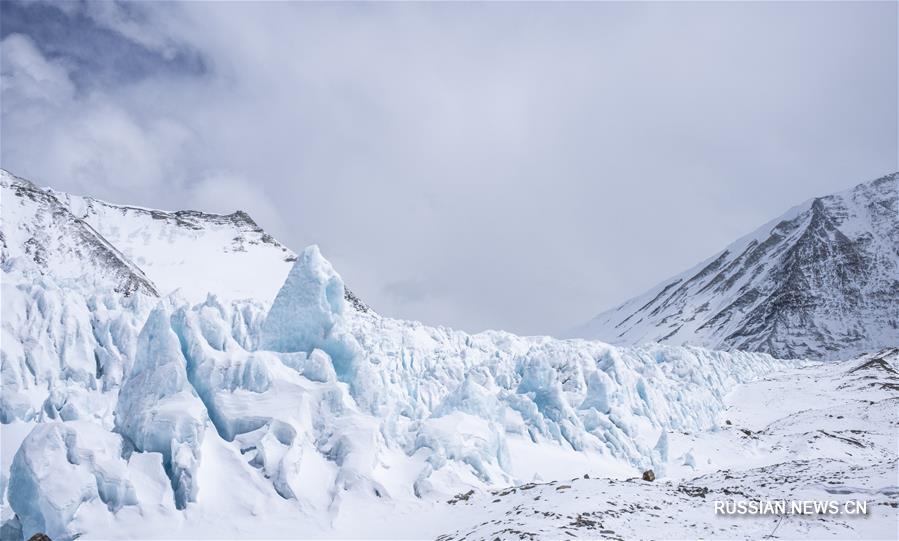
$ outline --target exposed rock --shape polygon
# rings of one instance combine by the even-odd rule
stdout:
[[[0,261],[5,271],[13,267],[30,276],[47,276],[61,283],[75,282],[108,286],[127,296],[136,292],[158,297],[157,287],[136,264],[86,222],[77,217],[51,192],[37,187],[30,181],[16,177],[0,169],[0,188],[4,222],[17,225],[4,227]]]
[[[623,345],[653,340],[674,345],[690,344],[715,349],[765,352],[781,358],[814,358],[835,360],[896,345],[899,319],[899,173],[895,173],[839,193],[809,200],[737,241],[712,258],[668,280],[648,292],[602,314],[570,334]]]

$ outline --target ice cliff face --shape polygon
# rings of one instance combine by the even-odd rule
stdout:
[[[759,351],[783,358],[817,358],[838,359],[896,344],[899,339],[899,202],[899,173],[876,179],[840,193],[814,199],[796,207],[693,268],[666,281],[650,291],[600,315],[571,334],[625,345],[654,341],[670,344],[693,344],[714,349]]]
[[[128,481],[127,464],[122,457],[122,438],[91,423],[79,422],[48,422],[36,426],[25,439],[13,460],[12,469],[17,474],[12,477],[8,491],[10,505],[15,509],[26,509],[30,511],[18,515],[25,532],[49,532],[53,539],[64,538],[70,524],[79,512],[83,514],[89,508],[102,513],[114,513],[126,505],[134,505],[138,503],[133,485]]]
[[[317,246],[311,246],[302,253],[300,263],[294,266],[274,301],[262,329],[261,347],[275,351],[289,352],[294,351],[310,352],[314,349],[323,345],[344,313],[344,285],[340,277],[321,255]]]
[[[125,436],[138,452],[157,452],[161,454],[164,468],[171,481],[176,507],[182,510],[190,500],[195,502],[198,488],[194,477],[200,458],[200,449],[207,423],[207,410],[188,378],[188,364],[185,359],[179,335],[172,329],[172,315],[168,304],[174,304],[174,299],[165,299],[151,312],[138,337],[138,345],[134,363],[119,391],[114,414],[116,431]]]

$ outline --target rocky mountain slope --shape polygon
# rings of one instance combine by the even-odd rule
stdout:
[[[0,170],[0,201],[3,205],[0,217],[0,264],[6,274],[18,273],[32,277],[49,276],[62,283],[90,284],[94,286],[105,285],[126,295],[139,292],[154,296],[158,294],[156,286],[146,274],[115,246],[109,242],[88,223],[71,213],[68,207],[53,194],[37,187],[30,182]]]
[[[571,335],[602,340],[617,344],[632,344],[653,341],[669,344],[692,344],[715,349],[759,351],[783,358],[813,358],[836,359],[899,344],[899,174],[893,174],[857,186],[846,191],[805,202],[739,240],[702,263],[666,281],[651,290],[597,316]]]

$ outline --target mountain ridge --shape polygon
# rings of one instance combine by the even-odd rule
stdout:
[[[696,345],[718,349],[741,349],[764,352],[783,357],[822,357],[831,359],[893,345],[899,335],[899,215],[897,208],[897,172],[830,195],[810,199],[737,240],[713,256],[663,282],[648,291],[596,316],[592,321],[570,332],[571,336],[600,339],[623,346],[648,341]]]
[[[114,290],[129,295],[138,290],[152,296],[159,296],[159,292],[151,279],[139,267],[88,223],[74,215],[55,195],[38,187],[30,181],[0,170],[0,189],[3,193],[2,226],[0,230],[2,253],[0,259],[5,271],[15,267],[27,274],[46,275],[50,273],[63,280],[109,280]],[[70,265],[71,256],[82,264]],[[31,219],[21,219],[26,215]]]
[[[1,169],[5,188],[10,184],[10,190],[4,198],[4,211],[21,200],[25,192],[58,206],[60,214],[67,214],[85,230],[89,230],[121,260],[121,265],[130,269],[146,290],[154,296],[160,296],[177,289],[190,300],[200,303],[211,289],[226,298],[253,298],[264,303],[271,302],[296,259],[297,255],[258,225],[247,212],[240,210],[228,214],[218,214],[192,210],[168,211],[139,206],[113,203],[89,196],[81,196],[49,188],[44,188]],[[347,287],[346,298],[356,310],[369,311],[369,306]],[[32,269],[45,274],[56,274],[59,265],[41,269]],[[15,217],[20,227],[29,227],[29,218]],[[134,290],[127,279],[114,287]],[[26,251],[25,240],[18,241],[20,255]],[[32,209],[32,221],[38,211]],[[79,242],[70,241],[70,249]],[[91,262],[82,262],[89,269]]]

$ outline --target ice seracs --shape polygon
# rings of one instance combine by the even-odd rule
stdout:
[[[282,287],[276,296],[262,328],[260,348],[282,352],[309,352],[325,343],[331,335],[332,330],[344,313],[344,283],[329,262],[322,257],[318,246],[313,245],[304,250],[288,275]]]
[[[657,479],[570,476],[493,490],[460,491],[443,510],[455,522],[437,537],[445,540],[601,538],[628,539],[682,538],[719,539],[780,537],[786,539],[895,539],[899,522],[897,476],[899,468],[896,446],[899,424],[896,409],[899,398],[899,348],[888,349],[841,362],[813,363],[771,374],[739,387],[726,397],[720,426],[708,431],[664,431],[654,450],[653,469]],[[735,506],[737,502],[806,504],[810,507],[834,502],[841,515],[789,514],[760,517],[714,512],[713,505]],[[867,506],[867,514],[851,514],[857,501]]]
[[[196,304],[176,295],[140,303],[87,302],[95,296],[82,292],[66,301],[84,307],[86,322],[99,322],[94,333],[67,335],[65,327],[55,330],[79,345],[87,368],[97,352],[105,352],[99,376],[87,369],[87,379],[68,379],[59,364],[47,363],[48,376],[38,381],[29,371],[19,375],[38,391],[54,396],[56,417],[3,411],[4,415],[38,425],[55,418],[82,419],[121,441],[125,466],[155,464],[171,489],[161,509],[155,495],[145,502],[138,489],[136,508],[145,517],[196,509],[209,520],[226,520],[210,478],[244,479],[255,500],[275,510],[287,506],[340,524],[367,501],[413,506],[442,501],[463,487],[499,487],[545,475],[639,471],[658,461],[654,447],[662,430],[699,430],[715,426],[725,393],[741,382],[793,363],[758,354],[708,352],[702,349],[666,347],[617,348],[598,342],[520,337],[499,331],[472,335],[347,309],[340,277],[313,246],[303,252],[269,310],[254,302],[222,302],[213,295]],[[129,518],[129,526],[115,522],[118,512],[76,510],[65,527],[73,531],[83,515],[113,532],[150,519]],[[11,506],[22,520],[41,521],[34,508],[17,499]],[[50,336],[15,324],[17,335],[44,341]],[[157,455],[158,462],[140,460],[142,455]],[[65,414],[70,403],[77,415]],[[111,341],[106,332],[122,336]]]
[[[309,370],[321,371],[322,351],[328,355],[337,378],[350,383],[354,382],[356,362],[361,356],[359,345],[342,324],[346,312],[344,283],[328,261],[322,257],[318,246],[312,245],[303,251],[274,300],[263,325],[259,342],[260,348],[285,353],[300,352],[310,354],[317,349],[321,352],[308,362],[319,366],[310,366]]]
[[[172,328],[169,299],[164,299],[150,314],[139,336],[136,358],[118,394],[115,412],[115,428],[140,452],[161,452],[164,466],[172,484],[176,508],[184,508],[188,502],[196,500],[198,488],[195,478],[200,461],[200,450],[208,418],[206,409],[187,377],[187,362],[182,352],[180,339]]]
[[[0,396],[0,422],[27,421],[46,419],[76,420],[93,417],[108,426],[115,403],[101,398],[104,393],[118,389],[136,355],[138,334],[150,309],[156,301],[155,297],[136,292],[126,296],[109,284],[98,288],[79,289],[71,285],[61,286],[48,276],[33,277],[8,271],[2,275],[0,302],[2,306],[2,321],[0,325],[2,392]]]
[[[36,425],[20,446],[12,462],[8,486],[9,503],[18,515],[24,539],[30,538],[34,533],[44,533],[57,540],[76,539],[82,532],[72,526],[78,514],[96,513],[103,514],[116,512],[124,506],[138,504],[134,488],[127,478],[126,462],[122,457],[122,439],[91,422],[73,422],[50,422]]]

